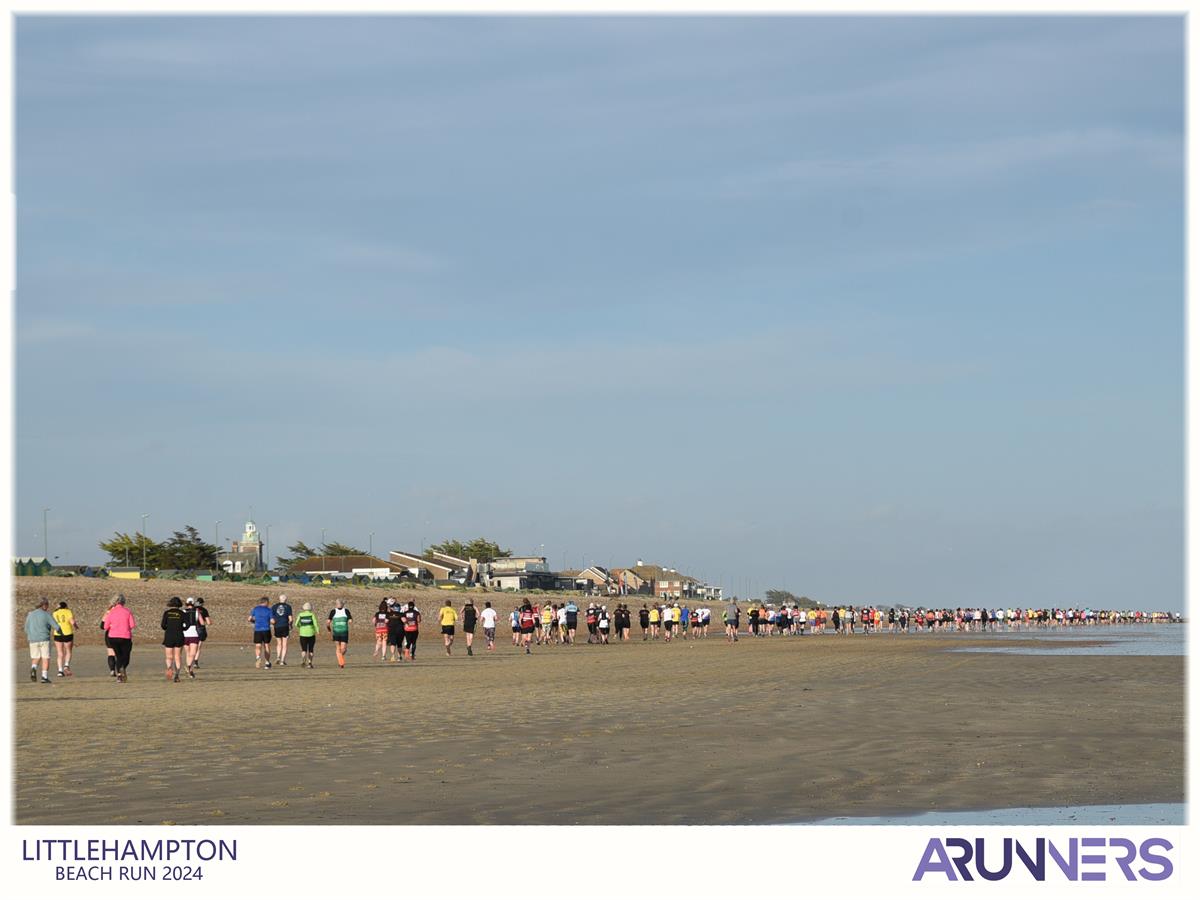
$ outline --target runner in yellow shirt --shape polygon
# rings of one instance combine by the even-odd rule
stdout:
[[[58,607],[52,615],[55,622],[54,641],[56,652],[58,668],[58,677],[72,676],[70,667],[73,645],[75,621],[66,601],[60,601]]]
[[[452,601],[447,599],[444,606],[439,611],[439,620],[442,631],[446,655],[451,656],[451,647],[454,641],[455,625],[458,616],[452,605]]]

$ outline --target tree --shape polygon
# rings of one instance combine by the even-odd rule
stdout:
[[[157,567],[162,568],[187,569],[212,568],[216,563],[217,546],[204,541],[195,527],[187,524],[183,531],[175,531],[170,539],[161,545]]]
[[[160,559],[163,547],[139,532],[131,536],[127,533],[115,532],[113,538],[99,542],[99,548],[109,555],[109,565],[120,566],[141,566],[144,558],[147,569],[160,567]]]
[[[321,555],[319,551],[310,547],[302,541],[298,541],[287,548],[291,556],[278,556],[277,561],[280,567],[286,569],[297,563],[309,558]]]
[[[342,556],[365,555],[364,551],[336,541],[324,544],[318,553],[314,554],[320,556]]]
[[[765,591],[765,597],[768,602],[778,605],[788,604],[791,605],[796,605],[803,608],[813,608],[823,605],[805,596],[798,597],[785,590],[779,589],[773,589]]]
[[[512,553],[511,549],[501,549],[497,543],[481,537],[467,542],[454,539],[448,539],[438,544],[431,544],[427,550],[435,551],[466,560],[475,559],[482,563],[490,562],[498,558],[504,558],[511,557]]]

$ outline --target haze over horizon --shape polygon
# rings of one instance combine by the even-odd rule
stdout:
[[[730,594],[779,588],[827,602],[1184,607],[1184,17],[190,17],[21,15],[14,20],[16,220],[14,554],[42,555],[42,509],[49,507],[50,555],[65,563],[102,563],[98,541],[148,522],[156,540],[188,524],[235,539],[251,505],[276,557],[293,541],[330,539],[385,551],[480,535],[563,568],[655,562],[723,585]]]

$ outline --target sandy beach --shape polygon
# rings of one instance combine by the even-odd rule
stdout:
[[[262,589],[246,585],[120,584],[145,626],[135,648],[130,684],[118,685],[108,676],[95,623],[116,583],[18,578],[17,625],[37,595],[70,597],[83,625],[73,678],[31,685],[19,631],[15,655],[16,821],[21,824],[729,824],[794,822],[818,817],[1021,806],[1182,802],[1185,753],[1183,656],[1023,656],[951,652],[944,637],[888,636],[746,639],[730,647],[720,637],[662,645],[635,640],[629,645],[536,648],[532,657],[516,651],[503,628],[496,653],[467,658],[460,641],[447,659],[435,628],[423,629],[416,664],[373,664],[366,618],[386,590],[285,589],[296,606],[315,595],[319,611],[344,595],[358,618],[347,669],[337,670],[327,634],[318,646],[317,669],[255,670],[245,615]],[[203,592],[218,622],[196,682],[165,681],[157,624],[165,598]],[[416,594],[428,614],[445,596],[430,590]],[[513,597],[486,595],[506,611]]]

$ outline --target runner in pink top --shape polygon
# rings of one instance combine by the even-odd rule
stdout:
[[[135,618],[125,605],[125,597],[118,594],[113,605],[105,615],[102,624],[110,645],[115,652],[117,677],[119,682],[125,682],[132,648],[132,633],[137,624]]]

